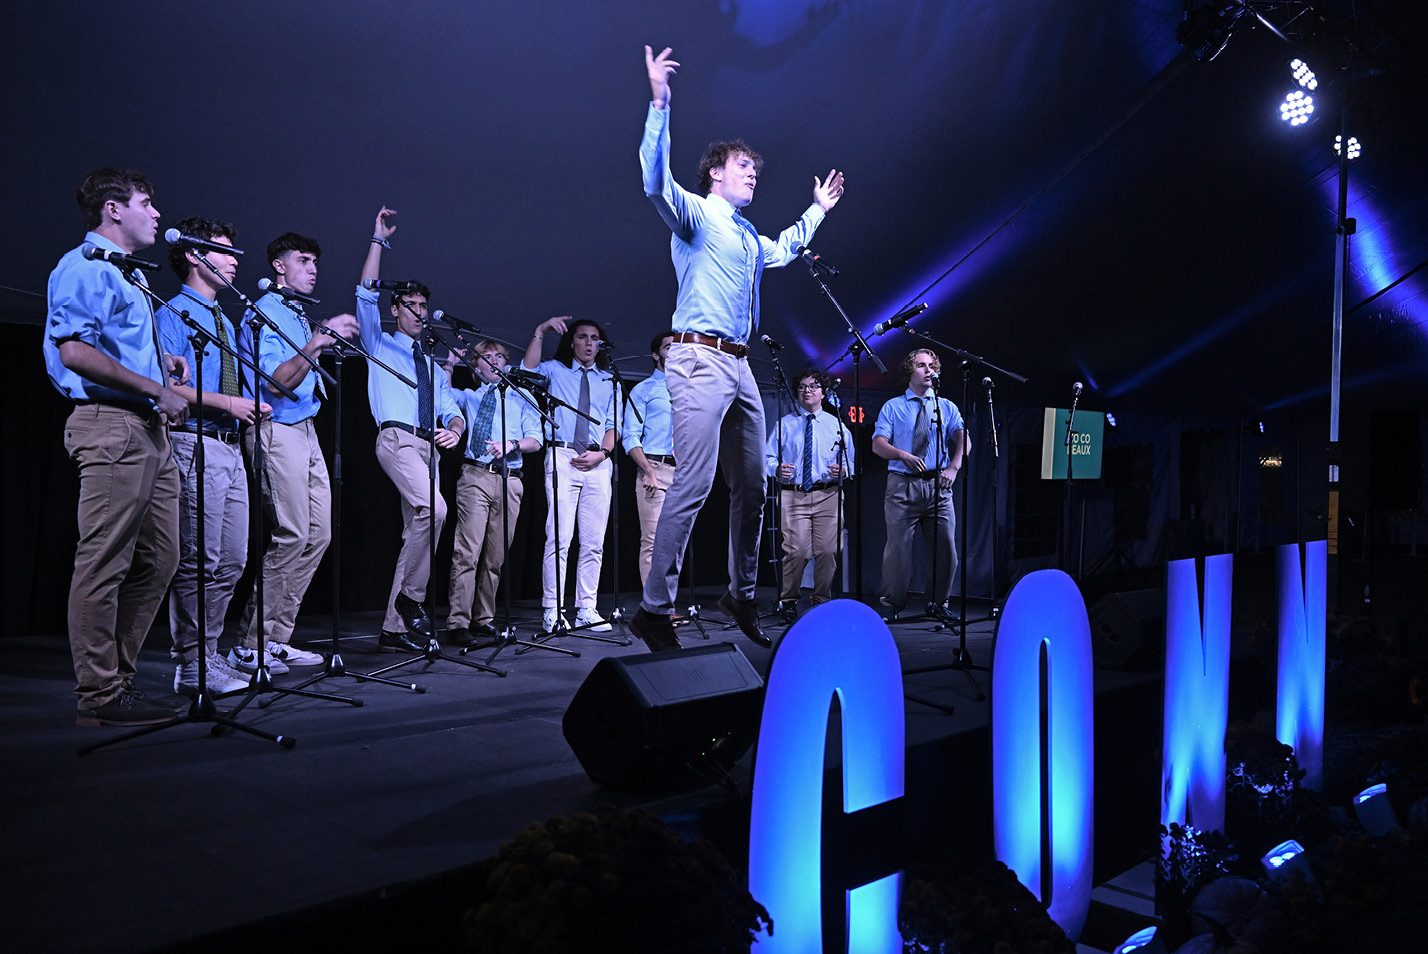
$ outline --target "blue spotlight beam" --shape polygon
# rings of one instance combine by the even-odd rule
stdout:
[[[1093,673],[1089,626],[1084,599],[1071,578],[1059,570],[1039,570],[1019,580],[1008,598],[998,629],[992,676],[993,791],[995,853],[1046,906],[1051,916],[1072,940],[1079,936],[1088,913],[1092,883],[1093,779]],[[1042,804],[1041,695],[1041,651],[1046,648],[1047,739],[1046,752],[1048,805]],[[1050,878],[1043,878],[1043,814],[1050,839]],[[1050,884],[1049,897],[1043,897],[1042,882]]]
[[[1225,738],[1228,714],[1230,627],[1233,556],[1223,554],[1206,557],[1202,603],[1195,559],[1172,561],[1167,566],[1166,634],[1161,823],[1191,825],[1202,830],[1223,830],[1225,809]]]
[[[1306,773],[1302,785],[1317,790],[1323,786],[1323,743],[1325,716],[1327,540],[1277,547],[1278,633],[1278,667],[1276,739],[1294,748],[1300,768]]]
[[[830,704],[836,692],[842,711],[844,812],[852,813],[901,797],[904,790],[904,709],[899,656],[888,627],[869,607],[851,600],[836,600],[813,609],[789,630],[776,648],[768,678],[755,764],[750,830],[749,889],[775,919],[776,935],[759,939],[759,952],[811,954],[823,951],[821,900],[824,756]],[[896,922],[901,873],[895,873],[854,889],[845,896],[850,954],[895,954],[902,950]]]

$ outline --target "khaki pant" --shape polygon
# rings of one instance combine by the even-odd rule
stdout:
[[[813,603],[828,602],[832,597],[832,584],[836,571],[840,531],[839,488],[831,487],[804,492],[787,488],[782,489],[780,494],[783,586],[780,601],[795,601],[799,598],[805,567],[811,558],[814,563],[814,587],[811,599]]]
[[[666,494],[673,480],[675,465],[652,459],[649,463],[655,474],[654,482],[650,483],[643,472],[638,472],[636,480],[636,499],[641,531],[639,558],[639,574],[642,588],[649,575],[654,547],[655,534]]]
[[[523,494],[523,486],[518,469],[508,477],[477,467],[463,464],[456,491],[457,524],[454,535],[450,583],[450,609],[447,628],[453,629],[491,623],[494,617],[496,593],[519,515]],[[502,538],[502,484],[504,492],[506,536]]]
[[[64,443],[79,475],[78,526],[79,534],[68,604],[69,635],[80,709],[92,709],[108,704],[133,683],[139,652],[177,566],[179,556],[178,523],[179,481],[166,430],[154,416],[98,404],[77,406],[66,420]]]
[[[244,612],[244,646],[256,647],[260,623],[266,642],[290,642],[298,610],[331,538],[331,495],[327,465],[318,441],[312,417],[302,422],[291,425],[270,421],[262,425],[263,455],[262,486],[272,532],[262,559],[263,612],[255,612],[256,589]],[[246,429],[246,446],[251,456],[253,448],[253,428]]]
[[[436,534],[438,539],[446,517],[446,504],[438,489],[433,497],[430,479],[431,443],[398,428],[389,428],[379,431],[376,443],[376,457],[382,469],[392,481],[400,496],[403,525],[402,543],[390,592],[383,630],[404,633],[406,627],[395,607],[395,601],[399,592],[419,602],[425,599],[431,570],[432,508],[435,507]]]
[[[224,619],[238,581],[246,565],[249,519],[247,475],[239,446],[204,436],[203,507],[204,528],[202,540],[198,533],[198,476],[196,450],[200,436],[177,430],[172,435],[173,453],[181,485],[179,504],[180,561],[169,594],[169,614],[172,643],[171,654],[176,661],[189,662],[196,660],[199,640],[198,583],[198,555],[202,551],[204,567],[204,600],[207,630],[205,643],[208,651],[215,651],[224,627]]]

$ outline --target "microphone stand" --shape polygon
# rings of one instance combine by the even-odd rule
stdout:
[[[428,590],[431,585],[430,575],[436,565],[437,533],[435,518],[436,488],[438,469],[435,435],[437,428],[437,387],[435,376],[440,373],[433,356],[432,343],[441,343],[450,347],[433,326],[425,325],[423,332],[424,347],[422,359],[428,366],[431,383],[430,417],[423,422],[428,432],[430,445],[428,451],[429,569]],[[507,673],[501,669],[472,660],[445,654],[435,634],[435,623],[429,610],[427,616],[433,627],[425,651],[375,671],[369,675],[381,675],[423,660],[429,665],[439,660],[451,662],[470,668],[506,677]],[[398,299],[409,310],[410,306],[403,298]]]
[[[612,354],[612,349],[607,349],[603,352],[609,356],[609,372],[611,376],[611,392],[612,412],[617,436],[609,459],[611,466],[611,519],[607,521],[607,528],[613,524],[615,530],[610,535],[612,542],[612,575],[613,607],[609,622],[621,628],[622,633],[626,632],[625,615],[619,604],[620,595],[619,578],[620,563],[619,558],[619,470],[617,457],[623,449],[623,442],[618,437],[624,432],[621,423],[624,407],[622,380],[618,365]],[[625,645],[633,641],[627,638]]]
[[[847,567],[847,548],[844,539],[844,507],[846,503],[846,490],[847,482],[852,476],[852,459],[847,442],[849,434],[844,425],[841,415],[841,401],[836,391],[837,385],[836,380],[830,377],[834,384],[824,399],[832,406],[839,428],[839,438],[836,457],[839,463],[840,473],[837,481],[839,498],[835,528],[836,540],[840,558],[840,566]]]
[[[190,330],[195,357],[196,416],[199,422],[199,433],[195,435],[195,463],[197,503],[196,521],[197,589],[196,596],[199,637],[198,654],[198,687],[186,711],[165,722],[137,728],[132,731],[78,749],[76,754],[85,755],[100,748],[186,724],[210,724],[213,735],[221,735],[223,729],[243,732],[275,742],[289,751],[296,745],[296,739],[267,732],[219,713],[207,688],[207,657],[208,615],[206,599],[205,510],[205,466],[203,424],[203,358],[210,342],[240,363],[251,366],[241,355],[212,336],[184,310],[173,311]],[[124,274],[128,280],[161,306],[167,305],[143,283],[135,280],[132,270]],[[160,370],[167,388],[168,372],[161,366]],[[160,348],[159,357],[162,366],[163,353]]]
[[[768,528],[775,581],[776,597],[773,611],[762,615],[760,619],[777,618],[789,626],[796,618],[797,598],[793,601],[795,605],[792,614],[787,616],[782,612],[784,587],[783,571],[783,548],[784,536],[781,500],[783,488],[781,474],[783,462],[782,449],[785,399],[789,399],[789,414],[799,407],[797,395],[783,369],[776,346],[765,340],[774,369],[779,411],[776,421],[778,435],[776,451],[776,469],[772,479],[772,489],[769,495],[773,519],[768,524]],[[816,276],[819,271],[816,266],[809,266]],[[734,624],[730,622],[725,624],[726,629],[731,628]]]
[[[887,368],[863,335],[849,317],[830,289],[820,269],[816,264],[808,263],[810,275],[843,320],[852,339],[847,349],[824,369],[829,370],[843,360],[844,356],[852,356],[854,368],[854,406],[861,410],[861,360],[864,353],[869,356],[881,375],[887,375]],[[856,505],[853,511],[855,536],[857,543],[857,552],[862,553],[864,527],[862,494],[860,486],[855,485]],[[859,602],[863,602],[862,559],[854,561],[854,583],[855,597]]]
[[[1069,410],[1064,442],[1066,461],[1066,477],[1064,499],[1065,512],[1063,521],[1064,533],[1061,550],[1061,566],[1068,575],[1072,575],[1071,566],[1071,539],[1074,522],[1073,512],[1074,502],[1073,463],[1074,437],[1079,433],[1074,429],[1074,419],[1082,387],[1078,383],[1073,389],[1072,401]],[[1072,576],[1079,581],[1080,574],[1079,570]]]

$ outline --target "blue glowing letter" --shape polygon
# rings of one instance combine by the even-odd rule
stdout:
[[[1225,806],[1225,739],[1228,711],[1230,620],[1233,556],[1225,554],[1205,558],[1203,625],[1195,559],[1173,561],[1168,563],[1161,824],[1188,824],[1202,830],[1223,830]]]
[[[823,949],[821,916],[822,796],[828,715],[834,692],[838,694],[842,715],[844,811],[852,813],[902,796],[904,781],[904,716],[899,656],[888,627],[870,608],[850,600],[838,600],[816,607],[785,634],[775,653],[768,680],[755,764],[750,835],[749,888],[774,919],[776,934],[758,941],[758,951],[821,954]],[[849,952],[901,952],[896,916],[901,873],[895,873],[847,893]]]
[[[1058,570],[1033,571],[1016,584],[1007,601],[998,630],[992,678],[993,787],[996,854],[1048,908],[1048,913],[1073,940],[1079,936],[1088,912],[1092,884],[1093,682],[1089,626],[1084,600],[1071,578]],[[1041,650],[1046,649],[1047,740],[1046,747],[1048,807],[1042,806],[1041,693]],[[1047,812],[1051,868],[1050,877],[1044,880],[1041,862],[1043,811]],[[1049,897],[1043,896],[1043,880],[1049,887]]]
[[[1294,748],[1300,768],[1306,773],[1302,784],[1317,790],[1322,784],[1326,643],[1326,541],[1315,541],[1303,545],[1304,553],[1301,570],[1300,545],[1292,544],[1278,547],[1278,585],[1279,627],[1276,738]]]

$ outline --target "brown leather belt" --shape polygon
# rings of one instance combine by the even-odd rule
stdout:
[[[194,434],[199,434],[226,444],[235,445],[239,443],[240,438],[239,431],[232,429],[202,428],[187,424],[173,426],[171,430]]]
[[[383,430],[393,428],[402,430],[423,440],[430,441],[433,439],[432,431],[426,428],[419,428],[404,422],[396,421],[382,421],[379,426],[379,430]]]
[[[748,346],[744,344],[739,344],[722,339],[693,332],[680,332],[673,335],[673,342],[696,344],[712,348],[739,358],[747,357]]]
[[[521,475],[519,468],[510,468],[504,467],[498,462],[486,462],[473,460],[469,458],[463,458],[463,465],[498,475],[503,474],[512,478],[517,478]]]
[[[667,464],[672,466],[676,466],[676,460],[674,456],[670,455],[647,454],[646,459],[651,462]]]

